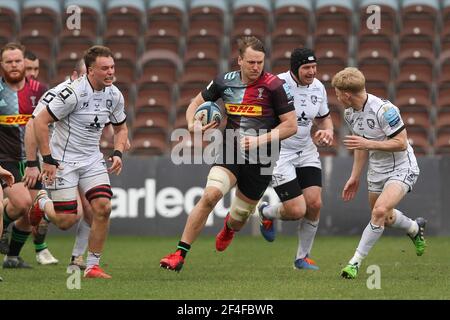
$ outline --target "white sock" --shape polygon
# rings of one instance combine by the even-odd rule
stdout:
[[[87,263],[87,269],[89,269],[96,265],[99,265],[100,257],[101,257],[101,253],[93,253],[89,251],[88,250]]]
[[[45,206],[47,202],[52,202],[52,200],[51,199],[47,197],[44,197],[38,200],[39,208],[43,211],[45,211]]]
[[[83,255],[86,251],[88,245],[88,241],[89,235],[91,229],[90,227],[83,218],[81,218],[77,226],[76,235],[76,237],[72,253],[72,256],[78,256]]]
[[[270,206],[268,206],[264,207],[263,211],[263,216],[270,219],[280,219],[281,217],[280,211],[283,204],[281,203],[277,203],[277,204]]]
[[[384,226],[379,226],[373,225],[370,221],[364,230],[361,239],[357,248],[355,254],[349,262],[351,264],[356,264],[360,265],[363,259],[367,256],[369,252],[376,242],[381,236],[384,230]]]
[[[298,233],[299,243],[297,252],[296,259],[304,258],[309,255],[311,250],[316,233],[318,228],[319,220],[313,221],[304,218],[299,222]]]
[[[417,234],[419,228],[416,222],[411,219],[403,214],[402,212],[396,209],[392,210],[394,211],[395,220],[391,227],[401,229],[406,231],[408,235],[413,236]]]

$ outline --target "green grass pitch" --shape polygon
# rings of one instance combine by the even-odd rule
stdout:
[[[159,269],[159,259],[175,249],[178,238],[134,237],[109,236],[101,264],[114,278],[110,280],[98,279],[81,279],[80,289],[67,289],[68,276],[66,269],[73,243],[73,236],[61,237],[50,236],[48,240],[52,253],[61,261],[58,266],[40,266],[36,263],[31,240],[24,247],[22,257],[33,265],[33,270],[10,270],[0,269],[0,275],[5,279],[0,284],[0,300],[11,299],[199,299],[271,299],[275,300],[324,299],[450,299],[450,237],[427,237],[428,247],[423,257],[416,257],[411,241],[406,237],[382,237],[363,264],[357,279],[347,280],[339,277],[339,271],[353,254],[360,237],[317,237],[313,250],[313,257],[320,267],[320,272],[293,270],[293,259],[297,245],[296,237],[279,236],[274,243],[266,243],[262,237],[237,236],[228,249],[223,253],[214,252],[214,237],[201,237],[194,244],[180,273]],[[366,272],[369,265],[377,265],[380,269],[380,289],[368,289],[367,284],[370,274]]]

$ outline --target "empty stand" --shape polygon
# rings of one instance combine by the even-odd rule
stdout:
[[[272,61],[279,59],[283,59],[288,56],[287,52],[297,47],[306,46],[310,32],[311,3],[308,1],[282,0],[275,1],[274,22],[274,27],[272,33]]]
[[[182,29],[184,22],[184,16],[186,12],[185,3],[183,0],[154,0],[149,2],[147,13],[147,28],[145,34],[145,46],[146,50],[164,49],[172,51],[177,54],[179,53],[179,43],[182,33]]]
[[[177,78],[180,71],[182,62],[178,55],[171,51],[167,50],[149,50],[143,54],[139,62],[141,73],[138,81],[139,85],[147,82],[156,83],[162,83],[171,88],[177,82]]]
[[[163,133],[159,133],[149,132],[151,133],[143,132],[137,132],[132,138],[131,148],[130,153],[138,155],[161,155],[167,153],[170,149],[169,145],[167,142],[167,136]]]
[[[16,35],[17,29],[17,21],[19,21],[20,13],[20,7],[18,2],[14,2],[9,0],[1,0],[0,3],[0,45],[3,45],[7,43],[12,41]]]

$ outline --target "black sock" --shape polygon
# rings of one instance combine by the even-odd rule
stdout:
[[[177,248],[180,252],[182,257],[185,258],[191,247],[192,246],[184,242],[180,241],[179,242]]]
[[[31,232],[22,231],[16,228],[15,224],[12,229],[12,233],[9,247],[9,251],[8,256],[19,256],[21,250]]]

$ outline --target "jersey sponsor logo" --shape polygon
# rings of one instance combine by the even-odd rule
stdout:
[[[390,108],[386,107],[384,108],[385,112],[383,114],[384,119],[387,121],[390,127],[395,127],[400,121],[400,116],[397,111],[393,108],[392,107]]]
[[[228,88],[224,90],[224,94],[226,95],[233,96],[234,94],[231,88]]]
[[[227,80],[231,80],[235,78],[237,74],[238,73],[234,71],[232,72],[227,73],[224,75],[224,79]]]
[[[20,114],[18,115],[1,115],[0,118],[0,124],[3,125],[25,125],[31,117],[31,115],[27,114]]]
[[[262,114],[262,106],[252,105],[232,104],[225,104],[226,109],[228,114],[232,115],[253,116],[261,116]]]
[[[287,96],[288,100],[292,100],[293,98],[291,94],[290,88],[289,84],[285,82],[284,84],[283,82],[283,88]]]
[[[297,117],[297,122],[298,126],[308,126],[310,122],[306,116],[306,114],[303,110],[300,116],[301,117]]]

